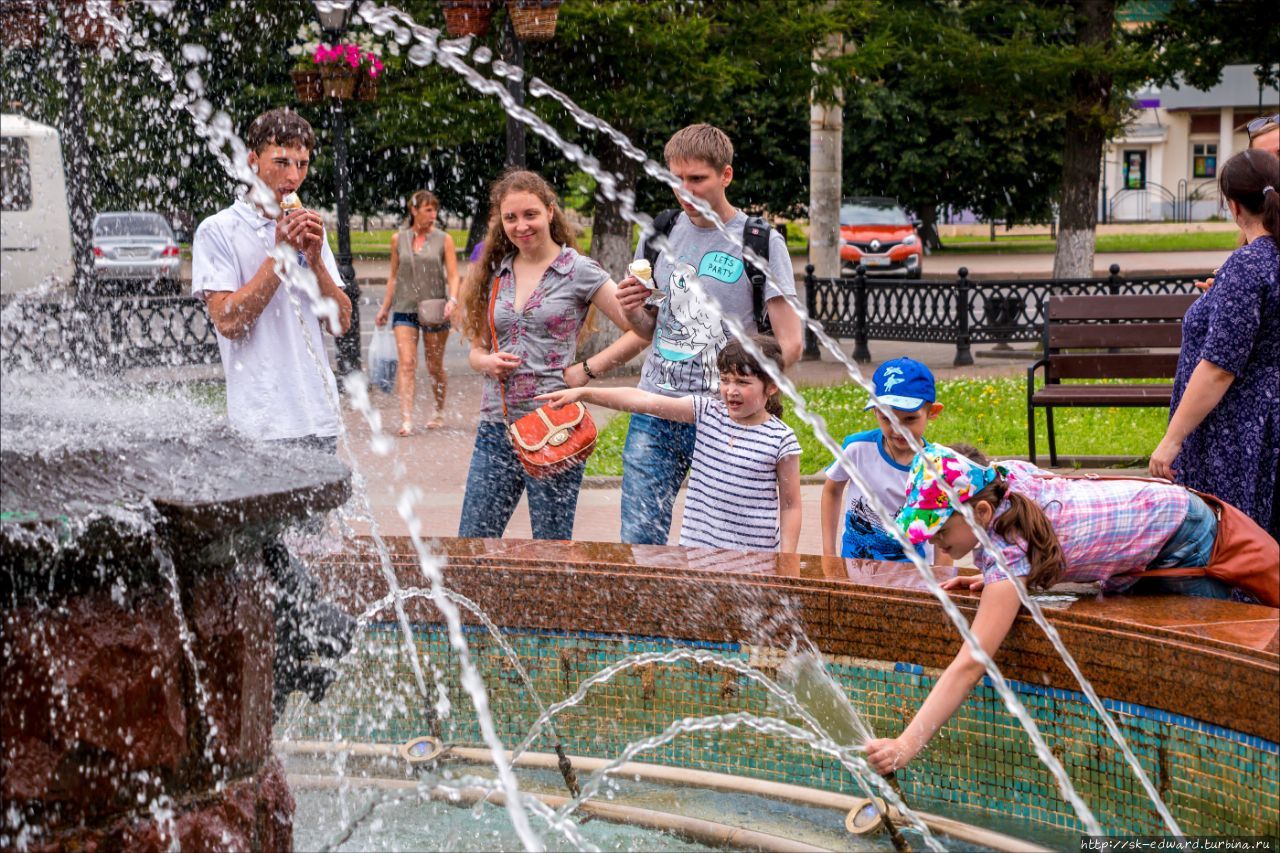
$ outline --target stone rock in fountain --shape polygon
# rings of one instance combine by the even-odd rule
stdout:
[[[0,751],[3,763],[1,848],[161,849],[176,841],[182,848],[287,849],[291,846],[293,800],[270,744],[275,636],[271,592],[261,559],[263,544],[277,538],[289,523],[340,504],[349,496],[349,472],[331,455],[256,446],[214,427],[186,440],[170,435],[154,441],[93,449],[75,441],[47,451],[12,437],[14,424],[5,416],[5,448],[0,454],[0,591],[3,595],[3,661],[0,665]]]

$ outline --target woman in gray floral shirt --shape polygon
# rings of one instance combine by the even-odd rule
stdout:
[[[525,472],[507,439],[507,425],[539,407],[536,395],[569,387],[579,387],[639,354],[650,342],[631,331],[616,298],[616,284],[596,262],[576,251],[577,233],[557,205],[555,192],[541,176],[529,171],[509,171],[491,188],[491,216],[483,254],[469,269],[465,286],[465,332],[471,340],[470,365],[485,375],[480,422],[467,481],[459,537],[501,537],[523,491],[528,490],[533,537],[543,539],[571,539],[583,464],[548,479],[534,479]],[[593,305],[626,333],[601,352],[582,362],[574,362],[578,340]],[[489,302],[495,287],[494,318],[497,340],[490,340]]]

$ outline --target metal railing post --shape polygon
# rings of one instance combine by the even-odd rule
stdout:
[[[963,366],[972,365],[974,361],[971,350],[969,307],[969,298],[971,287],[968,277],[968,269],[963,267],[958,270],[959,277],[955,290],[955,309],[957,321],[956,354],[953,362],[953,366]]]
[[[805,308],[810,319],[817,323],[818,319],[815,269],[813,264],[806,264],[805,269],[804,283],[805,289]],[[813,331],[806,325],[804,335],[804,347],[802,356],[803,360],[817,360],[821,357],[817,338]]]
[[[1123,279],[1120,275],[1120,265],[1113,263],[1109,268],[1109,274],[1107,282],[1109,293],[1112,295],[1119,295],[1123,283]]]
[[[855,334],[855,346],[852,355],[855,361],[866,363],[871,361],[868,343],[867,290],[865,267],[860,263],[855,269],[854,286]]]

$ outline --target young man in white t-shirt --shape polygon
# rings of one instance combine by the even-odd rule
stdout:
[[[324,324],[332,334],[341,336],[350,325],[351,302],[340,286],[341,279],[318,213],[302,208],[273,217],[247,195],[202,222],[192,243],[193,295],[203,297],[215,328],[226,380],[228,416],[234,428],[252,439],[282,441],[334,450],[339,429],[336,383],[326,355],[320,321],[307,294],[299,288],[290,293],[277,268],[279,263],[270,253],[275,247],[285,243],[298,253],[298,261],[314,274],[322,297],[337,306],[337,325]],[[245,135],[249,166],[280,203],[305,182],[315,138],[309,123],[295,112],[277,108],[255,118]]]
[[[865,495],[837,459],[828,467],[820,504],[824,555],[839,555],[846,558],[903,561],[907,559],[900,545],[886,530],[884,521],[875,513]],[[889,524],[893,524],[893,516],[905,503],[907,482],[914,453],[908,442],[894,430],[887,416],[876,410],[878,428],[850,435],[843,442],[843,459],[856,470],[890,513]],[[926,365],[906,357],[885,362],[873,374],[873,384],[877,397],[893,409],[900,423],[923,445],[926,426],[941,413],[943,406],[937,402],[934,376]],[[844,519],[843,537],[837,540],[842,515]],[[932,562],[932,547],[927,547],[924,557]]]
[[[274,217],[246,195],[200,224],[193,241],[193,295],[203,297],[216,331],[226,381],[228,417],[234,429],[250,438],[334,452],[340,427],[336,381],[329,365],[318,318],[308,295],[300,290],[289,293],[270,251],[284,243],[297,252],[298,263],[312,270],[323,299],[336,305],[337,324],[324,323],[333,335],[343,335],[351,321],[351,302],[339,285],[341,279],[318,213],[300,208]],[[317,598],[313,577],[275,538],[263,546],[263,560],[276,590],[275,712],[278,717],[290,692],[303,689],[318,702],[336,673],[309,660],[315,655],[338,658],[349,648],[355,624],[343,611]],[[288,109],[274,109],[256,117],[245,134],[249,165],[279,204],[305,181],[316,138],[308,122]]]

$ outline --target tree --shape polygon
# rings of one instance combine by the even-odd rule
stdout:
[[[1053,100],[1053,81],[1040,79],[1036,71],[1060,28],[1055,12],[1032,5],[1001,2],[898,4],[880,6],[860,34],[861,43],[878,46],[873,56],[861,49],[852,71],[858,78],[846,88],[844,188],[849,195],[891,195],[919,215],[926,244],[939,248],[936,223],[941,207],[972,210],[984,218],[1015,222],[1048,220],[1060,178],[1063,119]]]

